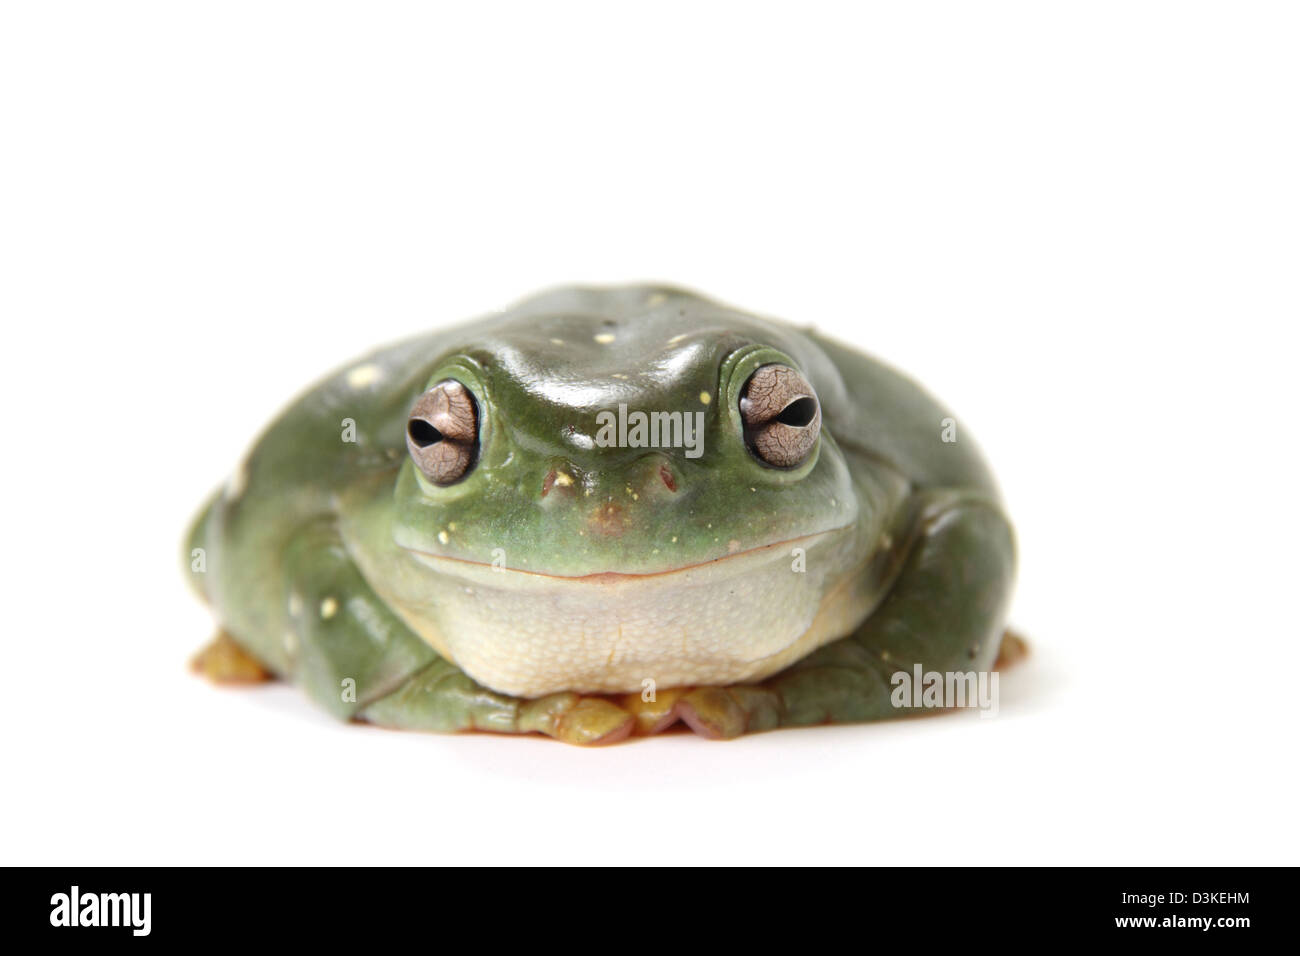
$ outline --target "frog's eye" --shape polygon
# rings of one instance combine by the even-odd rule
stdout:
[[[406,431],[407,447],[415,463],[429,480],[440,485],[452,484],[464,477],[474,464],[478,448],[478,418],[477,405],[471,392],[459,382],[449,379],[434,385],[417,400],[410,414]]]
[[[747,445],[760,460],[773,467],[792,468],[806,460],[818,438],[821,420],[820,407],[814,390],[799,372],[785,365],[771,364],[758,368],[745,384],[739,404]]]

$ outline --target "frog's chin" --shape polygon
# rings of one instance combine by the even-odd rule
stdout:
[[[711,561],[645,574],[604,572],[565,576],[514,570],[406,549],[427,570],[418,589],[408,586],[385,594],[391,605],[417,633],[483,685],[503,693],[531,698],[561,691],[607,693],[756,680],[776,672],[825,643],[850,631],[866,614],[873,599],[864,586],[852,528],[843,528],[760,546]]]

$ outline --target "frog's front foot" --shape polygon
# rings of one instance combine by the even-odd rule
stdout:
[[[633,732],[636,722],[633,714],[607,699],[599,697],[584,697],[574,693],[557,693],[538,699],[521,701],[518,716],[518,730],[525,732],[536,731],[567,743],[590,746],[615,743],[625,739]]]
[[[739,685],[728,687],[710,686],[659,691],[651,701],[632,693],[620,701],[621,706],[632,713],[636,718],[635,732],[639,735],[657,734],[680,722],[701,736],[711,739],[731,739],[745,733],[771,729],[780,725],[780,701],[776,693],[761,686]]]
[[[443,732],[482,731],[509,734],[539,733],[567,743],[588,746],[615,743],[631,735],[635,724],[633,715],[606,698],[565,692],[534,699],[516,698],[489,690],[441,657],[409,678],[398,690],[365,706],[357,717],[382,726]]]

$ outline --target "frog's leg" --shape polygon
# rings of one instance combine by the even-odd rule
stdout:
[[[674,703],[675,713],[701,735],[722,739],[778,727],[875,720],[915,712],[893,706],[891,677],[899,670],[911,674],[918,663],[924,672],[964,672],[988,670],[997,657],[1014,571],[1014,542],[1010,526],[996,505],[978,498],[936,495],[923,513],[902,570],[886,598],[855,633],[825,646],[780,673],[756,685],[695,688]]]
[[[625,737],[632,729],[633,717],[606,700],[562,693],[531,702],[500,694],[479,685],[453,664],[440,656],[388,608],[359,573],[335,529],[323,525],[302,533],[286,552],[285,567],[289,588],[288,605],[298,612],[290,616],[295,676],[315,700],[336,715],[390,727],[441,732],[477,730],[511,733],[539,732],[573,743],[606,743]]]

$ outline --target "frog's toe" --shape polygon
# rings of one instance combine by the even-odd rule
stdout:
[[[641,737],[660,733],[677,723],[680,718],[679,702],[689,692],[689,688],[676,688],[657,692],[653,699],[647,700],[639,693],[630,693],[619,699],[619,705],[634,716],[634,733]]]
[[[217,684],[244,684],[259,683],[272,680],[273,676],[259,661],[246,651],[225,631],[221,631],[191,659],[191,669]]]
[[[1028,643],[1022,636],[1008,628],[1004,633],[993,669],[998,671],[1006,669],[1017,664],[1028,656],[1030,651]]]
[[[746,717],[739,704],[726,688],[706,687],[691,691],[678,705],[678,713],[682,720],[699,735],[711,739],[732,739],[745,731]]]
[[[749,685],[736,685],[728,687],[701,687],[690,691],[677,702],[676,711],[681,720],[699,735],[711,739],[732,739],[748,732],[756,732],[776,728],[780,723],[781,704],[778,696],[766,688]]]
[[[632,733],[637,722],[632,714],[610,701],[599,697],[585,697],[572,693],[561,693],[526,702],[521,709],[519,717],[520,730],[539,732],[570,744],[589,746],[611,744],[624,740]]]

